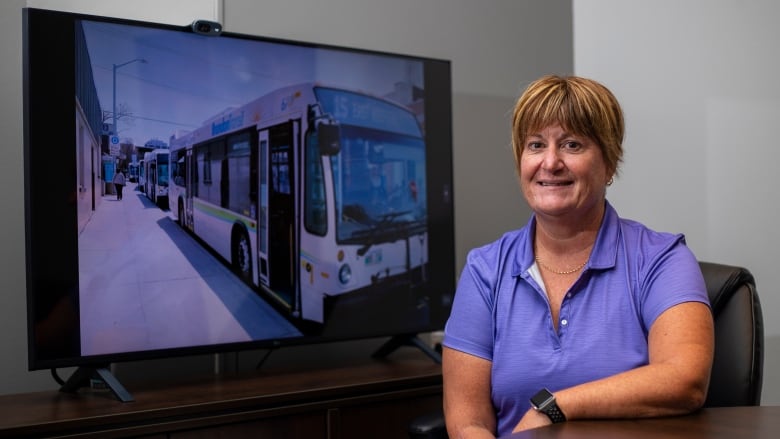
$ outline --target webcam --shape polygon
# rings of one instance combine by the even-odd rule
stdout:
[[[212,21],[204,20],[197,20],[192,23],[191,27],[194,33],[207,36],[218,36],[222,33],[222,28],[221,24]]]

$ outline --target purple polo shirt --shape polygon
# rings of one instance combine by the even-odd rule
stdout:
[[[685,244],[684,235],[655,232],[637,222],[620,218],[607,201],[605,215],[589,260],[562,303],[557,334],[554,329],[546,295],[531,273],[535,269],[532,238],[536,220],[533,215],[524,228],[507,233],[495,242],[469,252],[466,264],[460,277],[450,317],[445,328],[444,346],[492,361],[491,395],[498,422],[498,435],[508,435],[530,407],[529,398],[544,386],[553,392],[648,364],[647,334],[650,327],[658,316],[673,305],[693,301],[709,304],[704,281],[696,258]]]

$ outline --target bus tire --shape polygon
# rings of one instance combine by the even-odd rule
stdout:
[[[232,265],[234,270],[242,280],[249,284],[252,282],[252,263],[251,246],[247,232],[240,227],[236,227],[234,230],[232,242]]]

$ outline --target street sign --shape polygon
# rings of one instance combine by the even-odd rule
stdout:
[[[117,157],[120,155],[120,150],[119,137],[114,135],[115,136],[110,136],[109,141],[110,145],[109,146],[110,155]]]

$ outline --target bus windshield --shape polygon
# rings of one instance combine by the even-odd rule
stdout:
[[[414,113],[407,108],[384,100],[358,93],[316,86],[315,93],[324,113],[334,118],[340,125],[340,152],[330,157],[329,161],[333,177],[337,242],[344,244],[361,244],[369,246],[383,242],[391,242],[426,231],[426,185],[425,147],[421,128]]]
[[[341,152],[330,159],[331,169],[334,177],[337,226],[337,240],[342,243],[372,243],[394,241],[425,230],[426,220],[424,141],[420,139],[364,128],[341,125]]]
[[[167,157],[158,157],[158,163],[157,167],[158,179],[157,183],[162,186],[167,186],[169,177]]]

